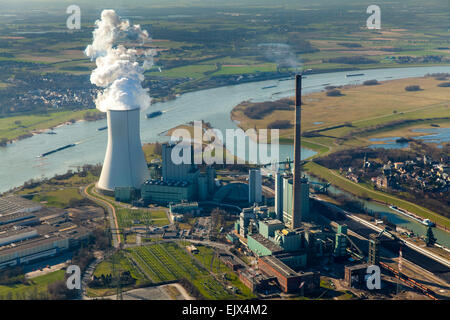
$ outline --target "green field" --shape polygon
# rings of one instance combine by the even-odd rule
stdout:
[[[41,193],[34,196],[32,200],[39,202],[45,202],[48,206],[64,208],[68,206],[71,199],[80,200],[84,198],[79,192],[78,188],[65,188],[67,189],[62,189],[51,191]]]
[[[122,288],[123,291],[126,291],[135,287],[141,286],[149,283],[149,279],[136,267],[134,263],[128,255],[127,252],[122,251],[114,254],[114,255],[103,261],[97,266],[94,272],[95,276],[99,277],[102,275],[113,275],[118,273],[119,272],[129,271],[131,275],[136,281],[135,286]],[[98,297],[112,295],[116,293],[116,288],[90,288],[90,286],[87,290],[88,295],[92,297]],[[114,267],[116,273],[114,273],[113,266],[114,262]]]
[[[30,284],[28,285],[19,284],[19,285],[8,286],[4,286],[0,285],[0,300],[4,299],[8,300],[15,299],[23,300],[21,299],[28,299],[32,297],[36,299],[48,299],[47,288],[48,285],[58,280],[64,280],[65,270],[60,270],[45,275],[33,278],[29,280]]]
[[[135,226],[143,226],[148,225],[163,226],[169,224],[169,220],[168,219],[165,211],[161,210],[157,210],[125,209],[119,208],[117,211],[117,217],[120,228],[123,228]]]
[[[241,293],[236,295],[229,293],[221,283],[212,276],[205,265],[202,261],[202,255],[205,254],[205,259],[210,261],[211,251],[201,248],[202,252],[195,256],[196,259],[190,256],[184,248],[180,248],[176,243],[172,242],[127,249],[138,264],[139,268],[151,278],[155,283],[180,279],[185,278],[191,282],[200,292],[206,299],[222,299],[247,298],[252,296],[248,289],[239,281],[240,280],[222,265],[222,271],[227,273],[231,283],[240,289]]]
[[[94,110],[79,110],[77,111],[68,111],[52,112],[45,115],[27,115],[13,116],[4,118],[0,118],[0,139],[13,140],[23,135],[26,135],[37,131],[55,127],[70,121],[75,121],[83,119],[85,114],[88,112],[98,112]]]

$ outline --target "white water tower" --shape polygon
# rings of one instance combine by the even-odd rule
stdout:
[[[140,109],[136,108],[131,110],[113,110],[107,110],[108,140],[107,148],[99,181],[98,180],[97,188],[106,193],[112,194],[116,187],[133,187],[137,189],[141,188],[142,183],[150,178],[148,168],[142,148],[140,137]]]

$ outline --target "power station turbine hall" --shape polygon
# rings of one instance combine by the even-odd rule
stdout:
[[[108,136],[108,142],[102,170],[97,186],[97,188],[108,193],[114,192],[115,187],[132,187],[139,189],[144,182],[150,178],[150,177],[142,147],[140,137],[140,127],[139,123],[140,109],[135,108],[130,110],[119,110],[109,109],[107,112]]]

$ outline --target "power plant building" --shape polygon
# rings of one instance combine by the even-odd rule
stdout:
[[[258,263],[259,269],[269,276],[276,277],[281,289],[286,293],[292,293],[301,291],[304,292],[309,292],[317,290],[320,286],[320,272],[297,273],[275,256],[265,256],[259,258]]]
[[[292,177],[286,176],[282,178],[283,182],[283,190],[282,194],[283,198],[282,206],[283,218],[283,222],[288,226],[292,226],[293,216],[293,181]],[[300,207],[302,214],[302,221],[310,221],[311,217],[310,218],[309,188],[309,184],[307,179],[302,179],[299,185],[299,189],[296,191],[300,193]],[[299,225],[296,226],[299,227]]]
[[[163,181],[182,180],[187,181],[192,180],[193,176],[192,175],[197,169],[193,162],[193,149],[191,143],[180,142],[178,143],[166,143],[162,144],[162,175]],[[174,159],[181,160],[181,162],[179,163],[174,162]]]
[[[260,169],[253,169],[249,170],[249,203],[251,204],[258,203],[258,204],[262,202],[262,180],[261,173]]]
[[[191,201],[194,199],[196,192],[196,185],[186,181],[173,181],[167,182],[159,180],[149,180],[142,184],[141,189],[141,196],[145,203],[151,203],[166,204],[180,202],[187,200],[187,201]]]
[[[283,181],[281,173],[278,169],[275,176],[275,209],[276,218],[281,221],[283,220]]]
[[[267,219],[269,220],[265,220],[259,221],[259,233],[266,238],[273,237],[274,237],[275,233],[275,231],[282,229],[284,229],[284,224],[280,221],[276,219]]]

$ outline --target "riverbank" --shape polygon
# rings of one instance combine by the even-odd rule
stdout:
[[[413,135],[408,125],[397,128],[395,122],[402,120],[417,120],[424,119],[424,125],[435,122],[441,124],[450,123],[450,114],[448,93],[449,88],[437,86],[449,80],[438,80],[433,77],[420,77],[386,81],[380,81],[378,85],[356,85],[332,86],[341,92],[341,96],[328,96],[325,90],[327,86],[322,86],[322,92],[316,92],[305,95],[303,99],[302,112],[302,132],[305,137],[310,132],[311,141],[329,145],[335,148],[345,146],[335,144],[335,139],[346,138],[345,145],[360,146],[370,144],[369,138],[373,136],[379,137],[379,131],[389,131],[397,129],[396,134],[401,137]],[[287,106],[293,97],[273,101],[259,102],[243,102],[234,107],[231,113],[231,119],[236,122],[238,126],[244,130],[252,128],[263,129],[275,127],[282,122],[289,124],[280,128],[280,138],[288,140],[293,138],[292,108],[282,106],[282,101]],[[413,85],[420,85],[421,91],[409,92],[404,89]],[[264,113],[253,111],[260,106],[266,108]],[[357,132],[360,136],[349,139],[353,132]],[[381,127],[392,122],[393,126],[386,128]],[[367,134],[363,130],[367,128],[373,129]],[[425,128],[418,123],[415,128]]]
[[[332,97],[323,92],[315,92],[304,96],[302,110],[302,146],[318,151],[315,158],[341,150],[374,144],[371,137],[392,136],[391,131],[395,131],[396,136],[408,138],[417,135],[412,129],[423,128],[448,127],[450,123],[448,88],[437,86],[447,80],[441,80],[434,77],[422,77],[380,82],[376,85],[354,85],[336,86],[343,96]],[[243,130],[254,128],[264,129],[281,120],[291,124],[289,129],[280,129],[280,143],[293,143],[292,102],[292,98],[285,98],[272,102],[244,102],[234,107],[231,113],[231,119]],[[304,167],[313,174],[361,198],[369,197],[382,203],[393,204],[433,221],[444,230],[450,228],[450,220],[430,210],[410,202],[353,182],[333,171],[314,162],[310,162]],[[405,91],[405,88],[412,85],[419,85],[421,90],[414,92]]]
[[[430,210],[405,200],[395,197],[383,192],[373,190],[349,180],[335,172],[314,162],[309,162],[303,167],[312,175],[325,180],[337,187],[350,193],[359,198],[366,199],[370,198],[371,200],[376,201],[382,204],[392,204],[411,212],[423,218],[429,219],[435,222],[437,227],[448,232],[450,228],[450,219],[442,216]]]
[[[71,124],[82,121],[96,121],[104,118],[105,114],[95,109],[85,109],[87,110],[67,111],[54,112],[43,115],[25,115],[0,118],[0,146],[4,146],[35,135],[45,133],[63,125]]]

